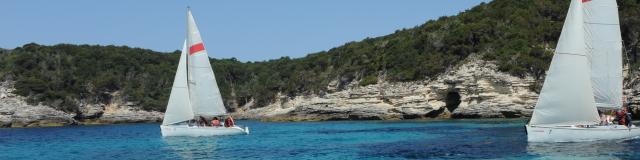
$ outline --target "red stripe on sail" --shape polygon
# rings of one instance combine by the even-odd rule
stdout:
[[[191,55],[198,52],[205,50],[203,43],[197,43],[199,44],[192,45],[189,50],[190,55]]]
[[[582,0],[582,3],[590,2],[592,0]]]

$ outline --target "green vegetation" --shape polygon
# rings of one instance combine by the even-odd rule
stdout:
[[[477,6],[456,16],[442,17],[413,28],[399,30],[390,35],[374,38],[367,38],[359,42],[351,42],[329,50],[294,59],[288,57],[260,62],[240,62],[235,59],[211,59],[225,102],[232,111],[234,105],[242,105],[254,99],[258,107],[272,102],[278,93],[288,96],[308,94],[326,94],[327,85],[333,81],[337,82],[338,88],[344,88],[348,82],[357,82],[361,85],[378,84],[378,76],[383,75],[385,81],[410,81],[432,79],[449,68],[453,67],[470,55],[475,54],[486,60],[496,61],[500,70],[519,76],[530,75],[537,79],[541,80],[552,56],[552,51],[560,34],[569,1],[543,0],[496,0]],[[177,51],[172,53],[161,53],[143,49],[111,46],[67,45],[44,46],[36,44],[28,44],[12,50],[0,50],[0,77],[15,80],[18,94],[30,97],[31,102],[43,102],[70,112],[77,112],[79,103],[105,103],[110,101],[114,92],[118,92],[126,101],[137,102],[146,109],[163,111],[166,105],[179,55]],[[622,30],[628,59],[636,70],[640,65],[638,59],[640,44],[640,0],[619,0]]]
[[[378,77],[377,77],[373,75],[369,75],[365,77],[360,80],[359,85],[361,86],[365,86],[373,84],[377,84],[378,82]]]
[[[147,109],[159,108],[166,104],[179,54],[162,54],[149,50],[125,47],[107,46],[71,45],[64,44],[53,46],[43,46],[35,44],[28,44],[13,50],[9,53],[4,53],[0,58],[2,63],[0,73],[8,73],[3,77],[15,80],[16,94],[30,97],[31,102],[43,102],[68,112],[77,112],[79,103],[108,103],[112,98],[111,93],[118,91],[124,93],[124,98],[133,102],[138,102]]]

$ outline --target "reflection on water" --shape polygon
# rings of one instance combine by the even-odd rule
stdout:
[[[212,137],[163,137],[162,139],[168,149],[173,151],[180,157],[183,159],[201,159],[209,157],[213,157],[215,151],[216,151],[219,139]]]

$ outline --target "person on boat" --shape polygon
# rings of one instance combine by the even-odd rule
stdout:
[[[630,110],[628,108],[628,106],[624,108],[625,115],[624,117],[626,124],[627,127],[631,127],[632,125],[631,120],[632,122],[632,116]]]
[[[200,116],[199,115],[198,124],[200,126],[206,126],[206,119],[204,117]]]
[[[599,109],[597,110],[598,112],[598,114],[601,120],[600,123],[600,125],[607,125],[608,123],[606,117],[605,113],[604,115],[603,112],[603,111]]]
[[[212,121],[211,122],[211,123],[213,127],[217,127],[220,126],[220,119],[219,121],[218,117],[214,117]]]
[[[234,121],[232,117],[233,116],[228,116],[225,120],[224,126],[227,127],[233,127],[234,125]]]
[[[617,111],[615,110],[611,110],[609,116],[608,114],[609,118],[609,121],[611,125],[616,124],[617,120],[618,122],[617,115]]]
[[[616,114],[615,112],[611,110],[607,110],[601,111],[599,109],[599,111],[601,118],[601,125],[609,125],[613,124],[614,118],[614,116],[611,116]]]
[[[615,118],[615,112],[614,110],[610,110],[608,116],[607,114],[608,124],[610,125],[614,124]]]
[[[623,110],[618,109],[618,111],[616,113],[615,121],[616,120],[618,121],[618,125],[626,125],[626,115],[625,110],[627,109]]]

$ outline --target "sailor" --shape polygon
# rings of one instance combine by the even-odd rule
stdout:
[[[204,117],[200,116],[199,115],[198,124],[200,126],[206,126],[206,121]]]
[[[607,123],[606,115],[604,114],[603,113],[600,109],[596,110],[598,111],[598,114],[601,120],[600,123],[600,125],[606,125]]]
[[[615,117],[615,112],[614,110],[610,110],[609,113],[611,113],[607,115],[608,124],[610,125],[613,124]]]
[[[626,108],[622,109],[624,110],[618,109],[618,111],[616,113],[615,121],[616,120],[618,121],[618,125],[626,125],[626,112],[625,114]]]
[[[218,117],[214,117],[212,121],[211,122],[211,123],[213,127],[217,127],[220,126],[220,119],[219,121]]]
[[[626,101],[623,102],[625,102],[623,107],[624,111],[625,114],[623,118],[624,118],[627,126],[630,127],[632,126],[632,116],[630,108],[632,100],[631,97],[626,97]]]
[[[624,108],[625,115],[624,117],[627,127],[631,127],[632,125],[632,116],[630,110],[629,111],[628,106]]]
[[[227,127],[233,127],[234,125],[234,121],[232,117],[232,116],[229,115],[225,120],[224,126]]]
[[[601,114],[601,125],[609,125],[613,124],[614,118],[616,114],[615,111],[611,110],[607,110],[601,111],[599,109],[599,113]]]

